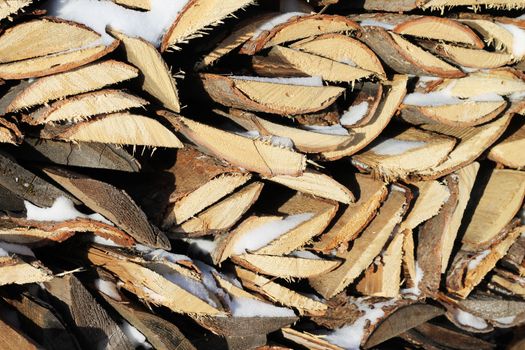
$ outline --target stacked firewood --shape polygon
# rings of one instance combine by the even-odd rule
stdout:
[[[361,348],[488,349],[497,348],[522,349],[525,345],[525,215],[522,211],[525,191],[525,2],[521,0],[286,1],[214,0],[49,0],[4,0],[0,2],[0,341],[1,349],[224,349],[357,349]]]

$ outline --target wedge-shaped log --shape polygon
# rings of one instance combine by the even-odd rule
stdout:
[[[324,274],[336,268],[341,262],[337,260],[330,260],[311,258],[313,259],[293,256],[262,255],[256,254],[244,254],[232,256],[232,261],[241,266],[260,274],[282,278],[308,278]]]
[[[398,34],[386,31],[384,28],[374,26],[372,27],[363,27],[363,33],[362,40],[389,66],[398,73],[407,74],[426,75],[452,78],[455,77],[461,77],[465,75],[462,71],[449,64],[405,39]]]
[[[45,168],[45,173],[80,200],[88,207],[94,211],[102,215],[121,228],[138,242],[153,247],[166,248],[170,248],[170,243],[167,237],[162,232],[150,225],[144,213],[135,203],[127,193],[107,183],[62,169],[54,168]]]
[[[112,113],[114,114],[101,115],[94,118],[65,127],[59,127],[55,135],[48,135],[53,138],[73,142],[94,142],[107,144],[128,145],[138,145],[154,147],[180,148],[184,147],[181,141],[169,130],[156,120],[145,116],[128,113]],[[46,129],[41,134],[41,136],[47,136]],[[50,134],[55,133],[51,130]]]
[[[4,63],[23,60],[76,49],[93,44],[102,37],[98,33],[87,27],[81,24],[57,18],[43,18],[25,22],[12,27],[4,31],[0,37],[0,63]],[[39,33],[46,33],[46,36],[40,36]]]
[[[277,58],[286,62],[295,69],[304,73],[310,76],[321,76],[325,81],[342,82],[352,82],[372,76],[372,72],[343,63],[332,60],[331,59],[278,45],[272,48],[268,55]]]
[[[30,249],[21,245],[6,243],[1,243],[2,253],[0,257],[0,285],[15,284],[22,284],[43,282],[48,281],[53,279],[52,272],[47,268],[38,260],[35,257]]]
[[[181,10],[177,18],[163,36],[161,46],[161,52],[166,50],[199,35],[205,28],[220,23],[222,19],[232,15],[236,11],[246,7],[254,2],[251,0],[229,0],[225,1],[215,0],[189,0]]]
[[[446,284],[448,292],[462,299],[466,298],[471,292],[482,280],[489,271],[493,269],[498,261],[506,254],[508,250],[518,237],[525,232],[525,226],[517,226],[516,222],[508,225],[498,233],[498,240],[489,245],[484,251],[483,248],[474,253],[467,245],[463,244],[461,249],[455,257],[448,274],[446,278]]]
[[[190,219],[179,226],[174,227],[170,232],[181,233],[191,236],[196,236],[207,235],[211,233],[216,234],[229,230],[249,209],[258,198],[263,188],[263,183],[259,182],[255,182],[239,190]]]
[[[366,175],[356,174],[356,180],[360,196],[357,202],[349,205],[344,211],[335,221],[330,230],[321,236],[319,241],[314,244],[312,249],[327,253],[341,245],[354,240],[358,235],[374,217],[381,204],[386,198],[388,193],[386,184],[382,181],[376,180]]]
[[[381,63],[373,51],[360,41],[342,34],[326,34],[317,37],[312,40],[308,38],[302,41],[297,42],[290,45],[292,48],[331,59],[331,60],[356,66],[364,70],[373,72],[384,79],[385,73]]]
[[[352,155],[364,148],[380,134],[389,122],[401,103],[406,93],[407,77],[398,75],[393,77],[392,85],[386,91],[374,115],[367,125],[359,127],[353,128],[354,133],[354,141],[348,146],[334,151],[322,152],[322,158],[328,160],[336,160],[346,156]]]
[[[17,144],[21,143],[23,138],[22,134],[16,125],[10,122],[5,119],[0,119],[0,143],[4,143]]]
[[[515,59],[512,55],[507,53],[493,52],[483,50],[466,48],[458,46],[442,43],[429,43],[424,46],[433,52],[452,62],[457,65],[464,67],[486,69],[497,68],[514,63]]]
[[[0,330],[2,335],[0,337],[0,345],[3,349],[10,350],[22,349],[35,350],[40,349],[41,345],[23,333],[23,332],[0,319]]]
[[[95,63],[69,71],[41,78],[30,84],[17,94],[6,108],[6,112],[13,112],[39,105],[55,100],[70,96],[95,90],[127,80],[134,78],[138,76],[138,70],[135,68],[122,62],[111,60],[107,60],[99,63]]]
[[[59,101],[53,103],[47,107],[43,107],[30,114],[26,119],[32,124],[44,124],[50,122],[64,121],[77,122],[92,116],[109,113],[117,112],[132,108],[143,107],[149,103],[145,100],[119,90],[109,89],[104,89],[75,96]]]
[[[351,283],[372,263],[374,258],[380,254],[396,227],[401,221],[406,211],[411,199],[411,194],[408,189],[397,185],[392,185],[392,188],[386,200],[380,209],[378,214],[354,243],[350,251],[338,254],[337,256],[346,260],[341,266],[325,275],[309,279],[309,281],[313,288],[326,298],[329,298],[337,294],[345,288]]]
[[[438,165],[445,161],[448,155],[453,149],[456,143],[454,139],[450,137],[444,136],[414,128],[409,128],[397,133],[394,137],[388,138],[379,138],[364,151],[352,157],[353,164],[361,168],[387,180],[403,179],[413,174],[416,176],[422,171]]]
[[[300,192],[309,194],[323,198],[340,202],[345,204],[349,204],[356,201],[353,194],[349,189],[333,179],[332,177],[310,169],[308,169],[301,175],[296,177],[287,175],[282,175],[266,178],[271,181],[283,185]]]
[[[118,41],[107,46],[99,45],[91,47],[81,48],[76,50],[61,52],[49,55],[12,62],[6,63],[0,63],[0,78],[5,79],[18,79],[35,78],[67,71],[92,62],[112,52],[118,45]]]
[[[357,95],[350,106],[340,114],[339,122],[345,127],[353,131],[354,128],[365,126],[370,123],[376,112],[379,105],[380,105],[383,95],[383,85],[369,82],[364,82],[358,92]]]
[[[281,115],[297,114],[301,114],[319,111],[328,107],[344,92],[343,88],[331,86],[309,86],[293,85],[284,83],[249,80],[212,74],[201,74],[201,77],[204,87],[213,100],[226,106],[242,109],[246,109],[258,112],[273,113]]]
[[[90,347],[104,346],[108,349],[133,349],[134,347],[119,326],[116,320],[114,320],[106,310],[76,277],[71,274],[63,277],[53,279],[45,284],[47,290],[53,297],[53,305],[61,314],[65,318],[65,322],[76,327],[78,336],[81,343]]]
[[[342,350],[343,348],[339,347],[328,342],[323,339],[323,336],[319,336],[312,334],[308,332],[302,332],[295,330],[291,328],[281,328],[282,336],[286,339],[302,346],[306,348],[324,350]]]
[[[180,112],[180,107],[179,100],[175,81],[165,61],[155,47],[144,39],[131,37],[110,28],[109,32],[122,43],[126,56],[127,61],[139,68],[143,78],[142,85],[142,89],[160,101],[163,106],[175,112]]]
[[[174,114],[163,112],[161,114],[168,119],[175,129],[207,152],[236,166],[268,176],[279,175],[288,175],[297,176],[302,174],[306,165],[306,160],[305,156],[286,148],[281,148],[257,139],[253,140],[249,138],[228,132],[203,124],[194,121],[190,119],[174,115]],[[215,142],[220,139],[220,143]]]
[[[127,257],[119,254],[108,254],[106,250],[101,249],[94,247],[88,249],[87,258],[94,264],[110,272],[119,278],[123,283],[123,287],[139,297],[151,303],[164,306],[177,313],[188,313],[212,315],[222,314],[222,312],[205,301],[165,278],[160,274],[144,266],[137,262],[130,261]]]
[[[463,250],[475,252],[481,249],[484,249],[491,245],[494,241],[499,239],[498,235],[517,213],[520,208],[525,197],[525,174],[519,171],[502,169],[495,169],[490,176],[481,196],[479,200],[475,205],[473,213],[462,239],[463,246]]]
[[[323,315],[327,308],[327,305],[321,302],[298,293],[275,282],[263,276],[237,266],[235,268],[236,274],[242,282],[243,286],[265,296],[274,302],[296,309],[302,315]]]
[[[517,125],[518,129],[509,135],[504,136],[496,145],[491,148],[488,154],[488,158],[498,163],[510,168],[521,169],[525,167],[525,153],[520,151],[525,148],[525,125],[520,120]]]
[[[254,54],[262,49],[298,39],[312,37],[323,34],[341,32],[355,31],[360,28],[356,23],[342,16],[330,15],[311,15],[297,16],[297,13],[292,13],[292,17],[288,14],[281,14],[272,19],[268,22],[268,26],[264,25],[256,33],[251,39],[242,46],[240,53],[247,54]]]
[[[436,124],[421,126],[426,130],[454,137],[459,141],[446,160],[440,164],[429,169],[419,172],[418,177],[425,179],[435,179],[447,175],[464,166],[472,162],[503,134],[510,122],[512,115],[508,114],[504,114],[503,116],[489,123],[475,127],[456,128],[448,126]]]
[[[7,19],[11,19],[10,15],[11,16],[22,10],[33,3],[33,0],[20,0],[16,1],[7,1],[0,3],[0,20]]]
[[[399,294],[399,287],[401,283],[401,278],[402,256],[403,252],[402,247],[404,239],[404,234],[398,231],[392,240],[380,256],[377,262],[373,262],[365,271],[363,277],[356,286],[357,291],[365,295],[371,296],[392,297],[397,297]]]

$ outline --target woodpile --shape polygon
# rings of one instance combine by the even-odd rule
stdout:
[[[521,349],[525,347],[525,4],[524,0],[410,0],[318,1],[173,0],[0,0],[0,348],[5,349],[362,349]]]

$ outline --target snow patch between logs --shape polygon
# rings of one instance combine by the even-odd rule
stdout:
[[[74,203],[69,199],[63,196],[58,196],[55,200],[52,206],[48,208],[41,208],[27,201],[23,201],[27,212],[26,218],[27,220],[42,221],[61,221],[72,220],[78,218],[86,218],[99,221],[110,225],[114,225],[111,222],[98,213],[87,215],[80,212],[74,207]]]

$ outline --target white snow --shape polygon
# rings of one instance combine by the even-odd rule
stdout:
[[[521,100],[525,99],[525,91],[520,91],[522,92],[515,92],[510,95],[509,98],[512,101],[523,101]]]
[[[375,145],[369,150],[378,155],[390,156],[403,154],[408,151],[422,147],[426,144],[426,142],[420,141],[399,140],[393,139],[386,139],[375,144]]]
[[[416,276],[415,274],[414,286],[411,288],[403,289],[401,290],[401,294],[411,294],[415,296],[419,296],[421,293],[419,286],[424,276],[424,272],[419,265],[417,261],[416,260],[415,268]]]
[[[360,26],[372,26],[381,27],[387,30],[391,30],[394,29],[394,25],[387,23],[374,20],[370,19],[369,19],[359,22]]]
[[[525,31],[519,27],[513,24],[496,23],[500,26],[505,29],[512,34],[513,38],[512,49],[512,55],[516,58],[522,58],[525,54]]]
[[[323,134],[332,135],[344,136],[348,136],[349,134],[348,130],[344,128],[341,124],[336,124],[327,126],[309,125],[303,125],[303,129]]]
[[[128,339],[129,339],[133,346],[137,347],[141,346],[146,349],[151,349],[153,348],[150,343],[146,342],[146,337],[136,328],[130,324],[126,321],[123,321],[120,327]]]
[[[92,242],[107,246],[121,247],[123,245],[120,245],[113,241],[114,240],[104,238],[97,235],[93,235],[91,240]]]
[[[106,33],[105,29],[108,25],[115,29],[133,37],[141,37],[158,47],[164,34],[175,20],[180,12],[188,2],[190,0],[151,0],[151,11],[135,11],[118,5],[111,1],[105,0],[59,0],[49,2],[49,15],[78,22],[84,24],[102,35],[102,41],[106,44],[111,43],[114,39]]]
[[[191,254],[197,254],[208,255],[214,250],[216,246],[216,242],[212,240],[205,239],[201,238],[193,238],[189,239],[182,239],[190,245],[189,250]]]
[[[359,309],[365,313],[352,324],[336,330],[328,334],[324,339],[333,344],[348,350],[356,350],[360,349],[360,345],[363,338],[365,328],[368,324],[373,325],[382,317],[384,316],[383,308],[387,306],[394,305],[397,299],[392,299],[388,301],[378,303],[371,305],[361,302],[359,298],[356,304]]]
[[[0,242],[0,246],[1,254],[7,253],[6,254],[1,256],[6,256],[10,254],[24,255],[27,256],[36,257],[31,249],[24,245],[16,244],[14,243]]]
[[[292,252],[288,255],[295,257],[307,259],[312,259],[317,260],[321,259],[319,256],[309,251],[301,250],[297,250]]]
[[[485,321],[484,319],[480,318],[460,309],[456,309],[454,315],[456,319],[460,324],[477,329],[485,329],[488,325]]]
[[[193,261],[189,257],[185,255],[172,253],[162,249],[156,249],[150,251],[145,254],[145,258],[151,261],[155,260],[160,261],[164,260],[170,262],[175,263],[179,261]]]
[[[251,139],[256,139],[260,137],[261,136],[258,130],[249,130],[247,131],[243,131],[233,132],[237,135],[245,137]]]
[[[492,251],[488,250],[485,250],[479,254],[472,260],[468,263],[468,269],[471,270],[475,269],[490,253]]]
[[[355,124],[365,117],[369,108],[369,104],[366,100],[354,106],[351,106],[348,110],[344,112],[340,119],[341,124],[346,126],[350,126]]]
[[[291,317],[295,316],[294,311],[288,308],[278,307],[272,304],[263,302],[255,299],[241,297],[237,297],[232,299],[230,306],[230,310],[233,316],[238,317]]]
[[[497,93],[491,92],[493,93],[488,93],[474,96],[472,97],[468,100],[466,101],[486,102],[494,102],[503,101],[503,98],[499,95]]]
[[[121,297],[119,292],[118,292],[116,284],[112,282],[105,280],[101,279],[97,279],[96,281],[95,279],[95,287],[101,292],[105,294],[115,300],[120,301],[121,301]]]
[[[495,321],[502,324],[507,325],[512,324],[514,321],[516,317],[517,316],[506,316],[508,317],[503,317],[494,319],[494,321]]]
[[[9,253],[5,250],[1,248],[0,249],[0,257],[10,256],[9,255]]]
[[[358,66],[352,59],[348,57],[345,57],[343,58],[338,62],[343,63],[349,65],[353,67],[357,67]]]
[[[304,86],[319,86],[317,87],[323,86],[323,82],[321,76],[303,77],[269,77],[247,76],[230,76],[230,78],[240,80],[253,81],[270,83],[279,84],[293,85]]]
[[[293,141],[290,138],[286,137],[279,136],[275,136],[271,135],[269,139],[272,145],[285,148],[292,149],[294,145]]]
[[[300,213],[302,214],[291,215],[281,220],[274,220],[268,223],[259,226],[245,233],[234,245],[232,250],[234,255],[239,255],[245,253],[248,251],[254,251],[260,249],[287,232],[291,230],[305,221],[313,217],[313,213]]]
[[[286,22],[293,17],[298,16],[302,16],[307,15],[307,13],[299,12],[287,12],[276,16],[265,22],[257,28],[252,37],[252,40],[256,40],[263,32],[272,30],[275,27]]]
[[[87,215],[80,212],[74,207],[74,203],[69,199],[63,196],[58,196],[55,200],[52,206],[48,208],[40,208],[27,201],[23,201],[27,212],[26,220],[45,221],[61,221],[72,220],[78,218],[87,218],[103,222],[110,225],[114,225],[100,214],[95,214]]]

